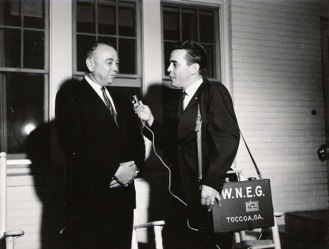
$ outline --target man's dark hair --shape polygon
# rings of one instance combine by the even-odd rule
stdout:
[[[186,58],[185,58],[188,64],[188,65],[192,65],[194,63],[198,63],[200,67],[199,71],[201,75],[205,77],[207,64],[207,60],[206,51],[204,47],[198,43],[193,41],[185,41],[177,43],[174,47],[174,49],[183,49],[187,51]]]

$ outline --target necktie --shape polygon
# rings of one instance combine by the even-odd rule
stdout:
[[[179,100],[178,114],[178,118],[180,118],[181,115],[184,110],[184,100],[186,96],[187,95],[185,91],[182,91],[181,94],[181,96]]]
[[[119,127],[117,120],[117,115],[112,105],[110,100],[107,95],[105,91],[105,87],[102,87],[101,90],[102,90],[103,96],[105,103],[111,114],[117,126]]]
[[[183,90],[181,94],[183,95],[181,95],[182,105],[182,113],[184,111],[185,107],[184,102],[185,98],[187,95],[188,94],[184,91]]]

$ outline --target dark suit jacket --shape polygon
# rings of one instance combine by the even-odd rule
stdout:
[[[101,99],[88,83],[85,79],[80,82],[72,82],[62,87],[58,92],[56,98],[56,123],[59,142],[65,154],[66,160],[66,174],[68,193],[68,206],[70,215],[78,214],[80,216],[87,214],[103,214],[115,209],[119,210],[123,208],[127,209],[131,209],[135,208],[135,188],[133,183],[128,186],[114,189],[109,189],[109,183],[116,172],[121,162],[134,161],[141,170],[145,154],[144,142],[140,127],[140,123],[137,117],[133,111],[132,104],[122,95],[114,91],[113,88],[108,88],[114,102],[118,115],[118,121],[120,128],[117,127],[109,111]]]
[[[200,203],[200,195],[198,178],[197,153],[197,136],[195,132],[198,102],[200,103],[202,119],[202,138],[203,160],[203,177],[202,184],[212,187],[221,192],[226,173],[230,168],[236,155],[239,143],[240,136],[239,129],[232,102],[230,95],[224,85],[216,83],[211,83],[205,79],[182,114],[178,115],[171,111],[164,119],[166,123],[170,124],[168,130],[155,121],[151,128],[155,135],[155,144],[166,149],[176,148],[169,152],[173,166],[172,171],[173,182],[172,184],[173,192],[189,204]],[[148,132],[144,132],[147,137],[151,137]]]

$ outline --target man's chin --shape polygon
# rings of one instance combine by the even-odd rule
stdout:
[[[180,88],[179,85],[178,87],[175,81],[171,81],[171,86],[175,88]]]

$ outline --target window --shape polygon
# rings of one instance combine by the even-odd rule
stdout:
[[[115,82],[121,79],[124,79],[120,85],[126,87],[135,87],[140,88],[141,84],[141,64],[139,61],[141,57],[140,32],[140,5],[139,1],[127,0],[76,0],[75,11],[75,21],[74,25],[75,33],[74,35],[75,39],[74,72],[75,76],[83,76],[85,68],[85,53],[86,45],[97,40],[111,43],[118,51],[120,62],[119,73]]]
[[[44,122],[49,120],[48,107],[48,54],[44,52],[48,50],[48,12],[47,10],[48,2],[43,0],[5,0],[0,2],[0,150],[7,152],[8,156],[18,158],[23,157],[26,152],[25,147],[25,141],[30,131]]]
[[[204,46],[207,51],[207,55],[208,59],[207,64],[207,77],[220,82],[220,66],[219,43],[219,13],[218,8],[208,8],[196,6],[172,4],[162,4],[163,25],[163,29],[164,67],[164,78],[166,78],[170,55],[173,45],[179,41],[190,40],[198,42]]]

